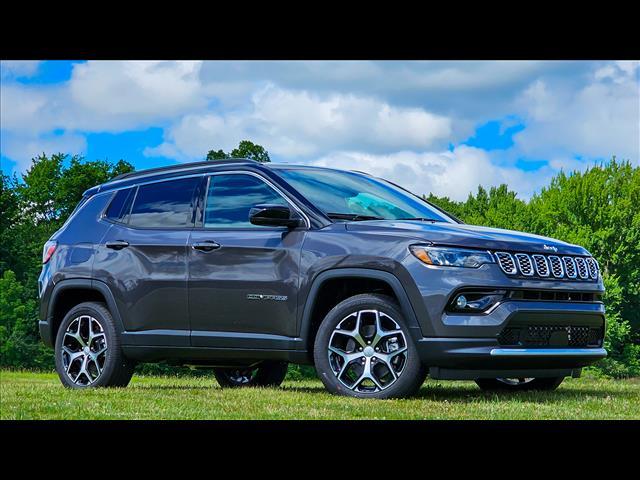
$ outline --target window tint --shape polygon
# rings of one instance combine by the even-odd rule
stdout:
[[[133,226],[146,227],[162,227],[171,228],[192,226],[192,202],[194,189],[200,181],[200,177],[191,178],[154,183],[140,186],[131,212],[129,224]]]
[[[133,195],[134,189],[132,188],[118,191],[113,198],[105,214],[105,217],[117,222],[126,223],[131,206],[134,194]]]
[[[206,202],[204,226],[212,228],[262,228],[249,222],[249,212],[252,207],[259,204],[267,204],[288,205],[284,198],[263,181],[250,175],[240,174],[232,174],[228,175],[214,175],[210,177],[209,187]]]

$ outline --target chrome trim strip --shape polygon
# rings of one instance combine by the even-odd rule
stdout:
[[[495,348],[490,351],[490,356],[505,356],[510,357],[530,356],[534,357],[575,356],[607,356],[607,351],[603,348],[572,348],[544,349],[535,349],[529,348],[521,349]]]

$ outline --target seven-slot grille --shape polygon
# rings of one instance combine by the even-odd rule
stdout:
[[[495,256],[501,269],[508,275],[516,275],[528,277],[585,280],[597,280],[599,275],[599,268],[595,259],[591,257],[565,256],[536,254],[531,255],[523,253],[512,254],[507,252],[495,252]]]

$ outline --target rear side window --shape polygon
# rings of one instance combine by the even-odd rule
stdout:
[[[117,191],[105,213],[105,217],[113,221],[121,223],[126,223],[128,219],[128,215],[131,208],[131,204],[133,200],[135,188],[131,188]]]
[[[144,227],[156,227],[168,228],[189,227],[193,226],[192,214],[193,210],[193,198],[194,190],[201,180],[200,176],[191,178],[167,181],[138,186],[138,191],[131,211],[129,223],[131,226]]]

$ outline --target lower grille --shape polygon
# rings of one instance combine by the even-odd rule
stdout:
[[[511,346],[538,347],[558,346],[583,347],[601,347],[603,338],[603,329],[584,326],[535,325],[528,326],[506,327],[497,338],[500,345]]]

